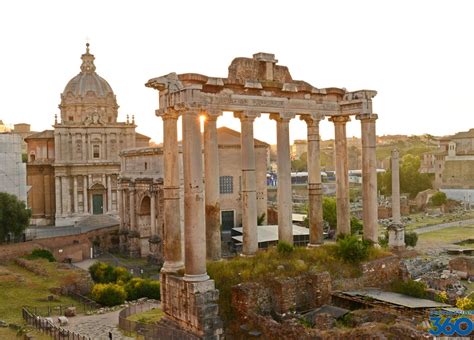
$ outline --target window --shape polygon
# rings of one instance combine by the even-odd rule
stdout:
[[[35,161],[35,154],[30,154],[30,160],[31,162]]]
[[[148,169],[148,165],[146,161],[144,164],[144,170],[147,170]]]
[[[233,177],[231,176],[220,176],[220,194],[233,193]]]
[[[74,121],[74,116],[69,116],[69,120],[71,121]]]
[[[99,145],[93,145],[93,159],[94,157],[96,159],[100,157],[100,149]]]

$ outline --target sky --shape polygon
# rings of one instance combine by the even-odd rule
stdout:
[[[173,72],[182,73],[190,72],[226,78],[228,67],[234,57],[250,57],[257,52],[274,53],[280,64],[288,67],[293,79],[306,81],[318,88],[337,87],[350,90],[369,89],[379,92],[373,101],[373,111],[378,114],[377,134],[419,134],[446,135],[474,128],[473,84],[474,78],[473,18],[474,2],[469,0],[438,1],[410,0],[306,1],[250,0],[228,1],[155,1],[85,0],[79,1],[17,0],[0,2],[0,119],[9,124],[28,122],[35,131],[50,129],[59,110],[60,95],[68,81],[78,73],[86,41],[90,43],[98,74],[108,81],[115,93],[119,106],[119,120],[124,121],[127,114],[135,116],[138,132],[148,135],[156,142],[162,142],[162,123],[154,114],[158,106],[158,92],[143,86],[148,79]],[[256,138],[272,143],[276,141],[276,124],[263,115],[254,125]],[[306,139],[306,125],[295,119],[290,124],[290,139]],[[240,122],[227,112],[217,122],[240,131]],[[320,129],[323,140],[334,137],[333,123],[322,121]],[[348,136],[360,136],[360,122],[354,120],[347,125]]]

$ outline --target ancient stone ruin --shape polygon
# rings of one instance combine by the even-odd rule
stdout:
[[[327,117],[335,126],[337,225],[337,234],[350,234],[348,163],[346,135],[346,125],[352,115],[361,122],[362,143],[363,209],[364,238],[377,243],[377,214],[376,145],[375,123],[378,116],[372,112],[372,100],[377,91],[365,90],[349,92],[342,88],[317,88],[304,81],[293,80],[287,67],[279,65],[273,54],[257,53],[251,58],[235,58],[229,67],[227,78],[211,77],[195,73],[178,74],[174,73],[148,80],[145,86],[159,90],[159,109],[155,112],[163,121],[164,178],[163,183],[164,209],[164,265],[162,271],[162,304],[166,314],[164,323],[187,331],[194,336],[209,339],[218,339],[222,333],[216,302],[218,293],[206,272],[206,257],[217,260],[220,256],[219,187],[216,130],[216,121],[223,111],[231,111],[241,122],[243,233],[243,255],[252,256],[258,250],[257,229],[257,202],[253,129],[253,121],[262,114],[269,114],[277,123],[278,171],[278,239],[293,244],[291,216],[292,212],[289,133],[289,122],[297,116],[308,124],[308,161],[310,245],[323,244],[322,196],[319,158],[320,149],[319,122]],[[180,212],[177,119],[182,117],[182,141],[184,186],[184,211]],[[200,116],[206,116],[204,128],[204,170],[203,168],[200,126]],[[184,212],[184,253],[182,247],[179,217]]]

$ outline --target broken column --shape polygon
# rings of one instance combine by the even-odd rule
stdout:
[[[400,192],[399,169],[399,153],[397,149],[393,149],[391,155],[392,184],[392,224],[388,227],[389,239],[389,247],[395,250],[400,249],[405,247],[404,232],[404,227],[401,222],[400,207]]]

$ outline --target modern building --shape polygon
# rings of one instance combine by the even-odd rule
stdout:
[[[26,202],[27,198],[26,171],[26,164],[22,162],[22,154],[21,150],[22,138],[16,134],[6,133],[0,133],[0,192],[4,192],[15,195],[20,200]]]
[[[53,224],[60,226],[73,225],[80,220],[92,214],[97,215],[105,214],[118,217],[117,180],[120,170],[119,152],[125,149],[148,145],[150,138],[135,132],[136,127],[134,119],[121,122],[117,121],[118,106],[114,92],[106,80],[98,75],[94,63],[95,56],[90,53],[88,44],[85,52],[81,57],[82,61],[79,73],[69,81],[62,92],[59,106],[60,112],[60,120],[55,118],[53,130],[47,130],[27,137],[28,149],[28,182],[32,187],[29,197],[29,203],[33,210],[33,224]]]

